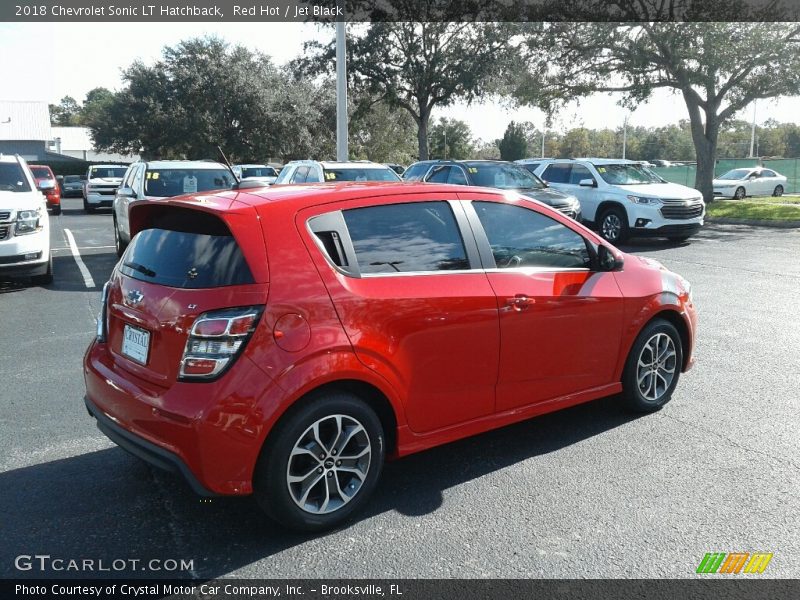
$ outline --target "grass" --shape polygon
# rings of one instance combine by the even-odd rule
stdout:
[[[800,221],[800,198],[792,197],[775,198],[767,197],[742,200],[744,201],[717,200],[707,205],[707,216],[712,217],[774,221]]]

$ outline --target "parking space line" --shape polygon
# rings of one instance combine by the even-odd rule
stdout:
[[[85,286],[89,289],[96,287],[91,274],[81,258],[80,253],[72,233],[69,229],[64,228],[64,232],[67,238],[72,254],[81,273],[84,279]]]
[[[113,245],[104,245],[102,246],[91,246],[79,247],[77,248],[79,251],[101,249],[111,249],[116,247]],[[71,250],[72,247],[66,246],[64,247],[57,247],[51,249],[54,251],[60,251]]]

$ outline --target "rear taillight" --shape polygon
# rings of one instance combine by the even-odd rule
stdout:
[[[107,309],[109,288],[110,282],[106,282],[103,287],[102,292],[100,310],[97,319],[96,338],[98,342],[105,343],[107,335]]]
[[[240,355],[251,336],[263,311],[262,306],[251,306],[211,311],[201,314],[193,323],[185,348],[181,362],[179,377],[182,380],[212,380],[220,376]]]

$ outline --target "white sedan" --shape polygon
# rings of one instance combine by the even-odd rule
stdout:
[[[715,197],[731,198],[740,200],[748,196],[781,196],[786,189],[787,178],[769,169],[758,167],[742,168],[733,169],[713,180],[713,192]]]

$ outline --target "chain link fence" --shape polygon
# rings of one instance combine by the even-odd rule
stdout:
[[[785,188],[785,193],[795,194],[800,193],[800,158],[782,159],[754,159],[718,159],[715,171],[715,176],[719,176],[732,169],[759,166],[773,170],[787,178],[787,184]],[[695,182],[696,165],[676,165],[669,167],[656,167],[652,169],[667,181],[693,187]]]

